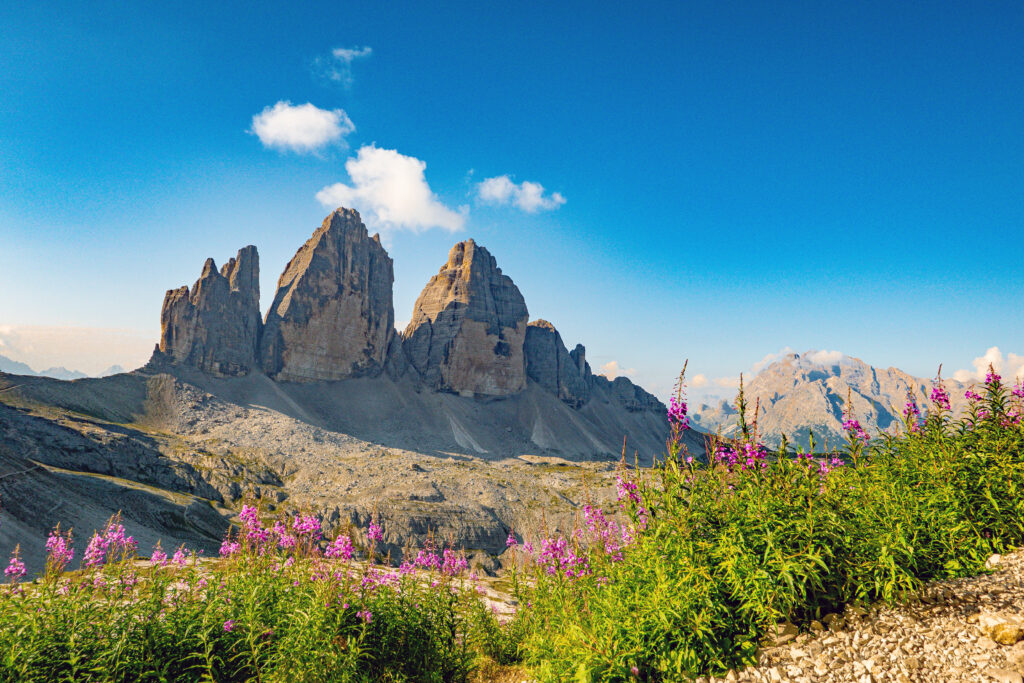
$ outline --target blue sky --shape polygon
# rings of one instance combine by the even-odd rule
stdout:
[[[207,255],[221,263],[249,242],[260,247],[264,308],[286,261],[326,215],[331,198],[352,198],[365,216],[399,216],[376,222],[395,261],[395,316],[407,320],[417,294],[457,240],[472,237],[489,248],[523,292],[532,315],[554,321],[569,346],[582,340],[594,368],[609,363],[664,396],[684,358],[707,383],[694,392],[721,391],[765,356],[784,348],[839,350],[876,364],[930,376],[938,364],[967,369],[991,347],[1024,355],[1024,73],[1020,56],[1024,5],[1005,3],[446,3],[444,10],[421,3],[338,2],[307,7],[253,3],[5,3],[0,16],[0,353],[39,367],[63,364],[94,373],[107,365],[143,361],[157,337],[164,290],[194,282]]]

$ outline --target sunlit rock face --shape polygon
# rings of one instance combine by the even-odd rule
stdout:
[[[304,382],[380,375],[394,330],[393,285],[393,262],[381,244],[379,235],[370,236],[358,213],[352,209],[338,209],[329,216],[292,258],[279,280],[275,298],[266,318],[260,349],[261,364],[265,373],[276,380]]]
[[[512,280],[501,271],[492,255],[472,240],[457,243],[450,251],[447,262],[428,283],[415,303],[412,319],[403,334],[403,347],[409,361],[428,385],[466,395],[506,396],[522,391],[526,384],[524,350],[528,313],[524,299]]]

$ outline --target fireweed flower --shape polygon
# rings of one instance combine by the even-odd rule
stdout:
[[[220,557],[230,557],[241,550],[241,543],[231,541],[230,538],[225,538],[220,547]]]
[[[517,546],[518,542],[515,537],[513,532],[510,531],[506,541],[506,548],[512,548]]]
[[[150,561],[157,566],[162,566],[166,565],[168,556],[162,549],[159,540],[151,552]]]
[[[382,527],[377,524],[376,520],[371,520],[367,533],[367,539],[372,542],[383,541],[383,534]]]
[[[907,422],[909,428],[911,432],[915,432],[919,430],[920,426],[920,411],[914,398],[912,393],[908,391],[907,398],[903,411],[903,415]]]
[[[453,576],[458,575],[468,568],[468,562],[462,555],[446,548],[443,552],[443,560],[441,568],[442,573],[446,575]]]
[[[291,527],[299,536],[308,536],[315,541],[320,539],[321,535],[321,522],[316,516],[310,515],[304,515],[300,516],[296,516]]]
[[[58,571],[62,571],[74,558],[74,550],[71,543],[71,532],[68,531],[66,537],[61,535],[59,527],[50,533],[45,545],[48,555],[48,562],[49,566]]]
[[[860,424],[858,420],[854,419],[851,414],[842,424],[843,428],[846,431],[851,442],[856,440],[866,444],[870,439],[870,437]]]
[[[977,402],[981,400],[981,395],[971,389],[967,389],[964,395],[966,399],[972,402]]]
[[[371,611],[367,610],[361,610],[357,612],[357,616],[361,619],[367,624],[371,623],[373,615]]]
[[[180,568],[185,568],[187,561],[187,555],[185,551],[183,544],[177,550],[173,556],[171,562]]]
[[[672,396],[667,413],[670,424],[681,431],[689,428],[688,415],[688,409],[686,401],[680,397]]]
[[[997,385],[1001,382],[1001,377],[990,365],[988,371],[986,375],[985,384],[990,387]]]
[[[328,547],[325,552],[326,557],[331,558],[340,559],[346,561],[351,560],[353,553],[353,547],[350,538],[344,534],[339,534]]]
[[[223,629],[227,632],[232,632],[235,628],[238,623],[234,620],[229,619],[225,621],[223,625]]]
[[[941,410],[950,410],[950,398],[948,393],[942,383],[941,376],[937,376],[932,383],[932,388],[930,398]]]
[[[20,545],[15,547],[14,551],[10,558],[9,564],[3,573],[14,583],[25,576],[27,572],[25,564],[20,560]]]

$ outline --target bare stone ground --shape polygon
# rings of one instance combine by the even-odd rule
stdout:
[[[815,632],[780,637],[786,642],[761,652],[759,665],[720,678],[700,679],[703,683],[729,681],[814,683],[879,683],[891,681],[901,683],[981,683],[989,681],[1021,683],[1024,665],[1024,627],[1014,628],[1013,623],[1024,623],[1024,550],[992,559],[993,574],[931,583],[906,603],[893,606],[876,605],[865,611],[848,607],[842,615],[832,615],[829,625],[815,624]]]

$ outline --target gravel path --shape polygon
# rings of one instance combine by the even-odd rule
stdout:
[[[988,575],[930,583],[912,600],[897,606],[876,605],[867,610],[850,607],[841,615],[828,615],[825,624],[814,622],[810,633],[797,634],[794,627],[780,628],[774,646],[762,650],[758,665],[718,678],[697,679],[701,683],[720,683],[724,681],[873,683],[886,681],[931,683],[986,682],[1022,683],[1024,671],[1024,549],[1008,555],[990,557],[989,564],[995,571]]]

